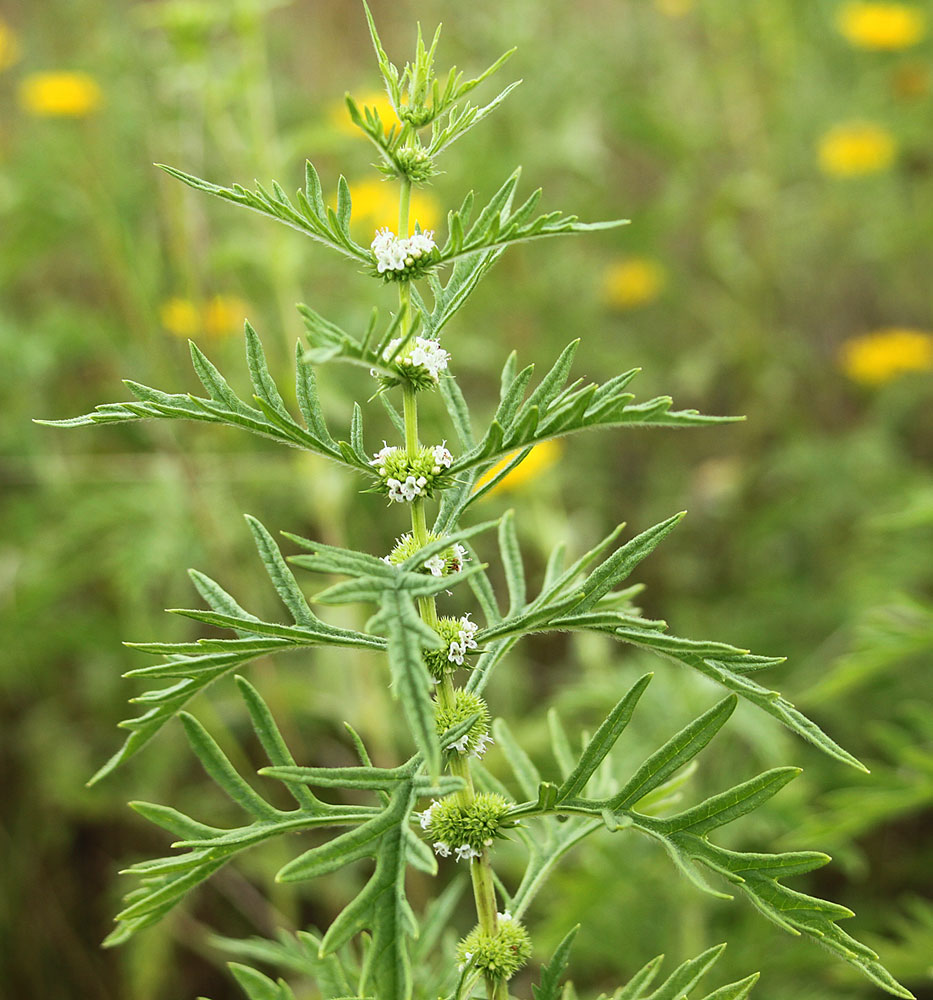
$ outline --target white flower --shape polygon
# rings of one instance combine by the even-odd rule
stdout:
[[[432,252],[436,245],[433,239],[433,231],[418,233],[406,238],[399,238],[387,228],[378,229],[370,246],[376,258],[378,273],[382,274],[388,271],[404,271],[423,256]]]
[[[453,457],[450,451],[445,447],[446,441],[439,445],[432,447],[432,452],[436,466],[441,466],[449,469],[453,461]],[[438,468],[438,472],[441,470]]]
[[[468,860],[481,857],[481,853],[473,848],[469,844],[465,843],[455,849],[456,859],[459,863],[460,860]]]
[[[412,367],[419,367],[425,369],[433,380],[437,383],[440,373],[447,370],[450,354],[440,346],[436,340],[416,336],[409,344],[406,352],[396,357],[396,353],[402,341],[400,337],[390,341],[383,353],[383,360],[388,363],[393,361],[397,364]],[[370,374],[379,375],[378,371],[372,369]]]
[[[473,956],[473,952],[464,952],[464,962],[458,964],[458,971],[462,972],[466,967],[466,966],[471,960]]]
[[[431,820],[431,816],[434,809],[437,804],[437,800],[432,800],[432,804],[422,812],[419,817],[422,830],[426,830]]]
[[[446,747],[447,750],[455,750],[459,753],[463,754],[467,752],[469,741],[469,735],[465,734],[457,740],[453,742]]]
[[[491,744],[494,742],[492,738],[486,735],[482,735],[476,739],[476,744],[473,750],[473,757],[482,758],[485,753],[487,748],[487,744]]]
[[[454,554],[451,560],[451,569],[455,572],[459,572],[467,559],[466,549],[457,542],[452,546]]]
[[[478,625],[470,620],[468,614],[459,620],[458,638],[451,642],[448,651],[448,660],[462,667],[464,661],[464,657],[468,649],[474,649],[478,647],[474,637],[478,629]]]
[[[445,562],[441,555],[437,554],[424,562],[424,567],[428,569],[433,576],[441,576],[444,574],[445,566]]]
[[[408,249],[412,256],[418,257],[423,254],[432,252],[436,245],[433,238],[434,230],[414,234],[408,238]]]
[[[398,446],[388,446],[384,440],[384,447],[378,452],[374,456],[370,463],[372,465],[376,465],[383,464],[387,457],[399,450]]]
[[[447,857],[450,855],[451,851],[449,845],[442,841],[437,841],[432,845],[435,852],[438,856]]]
[[[514,918],[508,910],[502,913],[497,913],[497,917],[499,921],[504,922],[512,922]]]
[[[389,489],[388,495],[390,500],[398,502],[410,502],[423,494],[427,480],[423,475],[416,478],[410,474],[404,482],[391,477],[385,481]]]

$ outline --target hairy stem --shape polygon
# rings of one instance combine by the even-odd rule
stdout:
[[[481,856],[470,861],[470,871],[478,922],[484,933],[495,936],[497,929],[497,906],[494,881],[488,850],[484,849]],[[416,392],[410,384],[403,383],[403,412],[406,453],[413,459],[420,448]],[[466,785],[457,793],[459,804],[467,807],[476,797],[468,758],[455,752],[449,757],[449,768],[452,774],[464,779]],[[420,546],[427,544],[428,537],[424,498],[417,498],[411,504],[412,538]],[[399,238],[408,237],[409,227],[411,181],[404,177],[401,182],[399,213]],[[403,317],[400,333],[403,339],[407,337],[412,327],[410,283],[406,281],[399,284],[399,307]],[[435,598],[431,596],[418,600],[420,617],[430,627],[436,627],[438,620]],[[455,694],[450,676],[446,675],[438,683],[436,697],[439,705],[448,708],[452,706]],[[491,1000],[508,1000],[507,982],[497,982],[486,976],[487,997]]]

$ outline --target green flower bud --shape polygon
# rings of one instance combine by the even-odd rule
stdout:
[[[399,112],[399,116],[402,121],[410,124],[417,128],[421,128],[432,121],[434,117],[434,111],[430,108],[424,107],[421,103],[402,107]]]
[[[485,976],[498,981],[511,979],[529,960],[532,948],[529,935],[521,923],[507,913],[499,914],[497,934],[493,935],[486,934],[478,925],[457,945],[457,959],[461,971],[469,963]]]
[[[394,164],[383,163],[379,164],[379,169],[390,176],[400,176],[407,177],[412,183],[419,184],[426,183],[436,172],[433,159],[425,148],[419,144],[413,147],[401,147],[393,153]],[[403,117],[407,114],[403,111]]]
[[[436,853],[445,857],[454,852],[457,861],[481,857],[484,849],[492,845],[495,839],[502,836],[501,830],[516,825],[503,819],[511,806],[503,796],[493,793],[480,793],[467,805],[461,805],[454,796],[435,801],[421,815],[421,827],[434,842],[433,846]]]
[[[444,444],[428,447],[421,447],[413,459],[409,458],[406,449],[387,445],[370,461],[380,478],[376,490],[387,494],[390,500],[398,502],[411,502],[420,497],[432,497],[435,491],[446,488],[449,484],[447,473],[454,459]]]
[[[436,728],[439,735],[475,715],[480,716],[465,734],[453,743],[447,745],[444,749],[464,755],[482,757],[486,750],[486,744],[493,742],[488,735],[489,727],[489,712],[486,703],[480,696],[462,689],[457,689],[454,694],[454,704],[448,708],[438,705],[436,709]]]

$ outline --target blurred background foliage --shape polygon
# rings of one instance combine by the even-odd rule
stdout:
[[[644,607],[682,633],[789,655],[771,680],[873,769],[869,777],[845,770],[747,709],[706,753],[693,783],[708,792],[774,764],[803,764],[805,776],[731,837],[744,846],[825,849],[837,860],[808,886],[857,910],[853,927],[920,997],[932,997],[933,711],[931,707],[933,484],[933,243],[933,4],[775,1],[738,5],[721,0],[513,0],[452,7],[437,0],[375,0],[372,7],[392,57],[410,54],[414,20],[447,22],[440,61],[478,70],[509,45],[520,46],[505,72],[526,82],[485,128],[469,136],[414,207],[423,228],[438,226],[469,185],[488,196],[518,162],[549,205],[592,219],[627,215],[634,224],[615,233],[508,252],[447,336],[458,378],[480,417],[490,414],[499,365],[511,348],[542,364],[581,334],[579,373],[599,379],[640,364],[640,393],[671,392],[679,406],[749,415],[748,423],[704,430],[610,433],[543,448],[485,504],[484,515],[519,506],[533,575],[558,539],[578,552],[623,518],[637,531],[686,506],[691,516],[644,567]],[[117,868],[165,846],[123,803],[138,796],[209,816],[211,793],[174,727],[101,787],[82,785],[115,748],[131,685],[119,675],[144,662],[120,640],[183,639],[195,632],[158,609],[193,604],[186,566],[204,569],[261,615],[278,613],[240,513],[251,512],[268,526],[383,553],[403,528],[325,462],[202,426],[135,426],[63,433],[31,425],[32,416],[65,417],[122,396],[122,376],[173,390],[194,387],[184,339],[192,337],[226,373],[241,371],[241,319],[248,314],[287,383],[301,300],[350,329],[392,294],[288,230],[193,193],[152,168],[155,160],[222,182],[276,179],[296,188],[308,155],[333,189],[339,171],[351,180],[360,242],[391,217],[395,204],[343,109],[344,90],[370,101],[379,82],[360,9],[345,0],[54,0],[0,7],[0,275],[2,545],[0,549],[3,902],[0,906],[0,993],[13,997],[143,1000],[236,996],[208,927],[239,937],[326,921],[356,870],[327,877],[298,897],[269,884],[279,859],[260,852],[201,891],[193,904],[116,953],[97,950],[118,902]],[[758,920],[746,905],[700,898],[652,844],[606,837],[567,859],[531,917],[541,959],[578,920],[574,967],[581,996],[611,988],[662,949],[677,962],[725,938],[731,978],[762,968],[761,994],[775,1000],[873,995],[830,957]],[[489,697],[547,771],[547,704],[574,730],[593,726],[640,670],[658,674],[617,762],[634,763],[717,697],[676,668],[583,634],[520,646]],[[408,749],[371,660],[325,650],[253,672],[303,763],[348,762],[342,719],[351,719],[386,764]],[[230,753],[246,729],[231,684],[194,707]],[[341,370],[321,377],[328,404],[339,415],[372,385]]]

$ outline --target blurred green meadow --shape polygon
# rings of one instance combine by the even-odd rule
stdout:
[[[542,184],[545,204],[591,219],[631,217],[632,226],[584,239],[536,243],[507,253],[447,335],[464,393],[490,414],[506,354],[548,363],[573,336],[583,337],[576,373],[598,379],[640,365],[639,393],[671,392],[678,406],[748,416],[748,422],[701,430],[612,432],[541,448],[483,504],[483,516],[522,506],[533,575],[556,540],[578,553],[622,520],[638,531],[685,507],[690,516],[643,567],[643,608],[685,633],[789,657],[766,678],[872,768],[867,777],[841,767],[748,708],[714,743],[688,797],[781,763],[803,765],[803,778],[729,836],[735,845],[827,850],[836,865],[794,882],[853,908],[855,930],[921,999],[933,996],[933,473],[933,4],[696,0],[506,0],[462,6],[432,0],[371,3],[391,57],[404,62],[414,43],[414,21],[445,23],[440,62],[478,71],[513,43],[519,49],[502,73],[525,82],[486,125],[466,139],[413,208],[423,228],[438,228],[469,186],[488,197],[520,162],[527,192]],[[197,600],[185,570],[197,566],[261,613],[278,613],[241,514],[250,512],[271,528],[384,553],[403,527],[322,460],[200,426],[135,425],[65,432],[31,424],[127,397],[121,377],[175,391],[195,388],[186,342],[191,337],[225,373],[242,373],[242,320],[248,315],[286,384],[303,301],[349,330],[367,320],[374,284],[293,232],[187,189],[153,167],[159,161],[222,183],[276,180],[295,189],[311,156],[330,191],[347,174],[361,243],[394,212],[365,138],[354,134],[342,97],[373,101],[379,82],[361,9],[346,0],[39,0],[0,6],[0,606],[3,630],[0,663],[0,883],[0,996],[57,1000],[163,1000],[238,997],[212,932],[241,937],[321,923],[335,911],[355,868],[288,893],[272,883],[275,847],[225,871],[165,921],[117,951],[99,951],[123,889],[116,871],[166,844],[124,804],[142,798],[210,816],[213,794],[175,727],[93,790],[83,784],[117,748],[133,685],[120,675],[147,662],[121,641],[190,638],[195,626],[161,612]],[[757,919],[746,904],[700,897],[655,846],[605,836],[567,860],[528,920],[544,955],[578,921],[573,974],[581,998],[613,987],[662,950],[673,962],[728,939],[723,979],[762,969],[761,996],[774,1000],[866,998],[875,993],[829,956]],[[573,728],[592,727],[638,673],[654,668],[656,679],[618,757],[620,771],[714,701],[715,693],[674,666],[587,635],[528,641],[490,690],[491,709],[509,717],[547,775],[547,704]],[[351,720],[385,763],[407,751],[383,677],[362,657],[327,650],[257,667],[254,675],[301,763],[334,764],[350,760],[342,720]],[[231,685],[221,683],[195,709],[220,740],[245,726]],[[319,376],[327,405],[341,417],[373,388],[366,376],[337,370]],[[296,969],[287,972],[300,998],[317,997]],[[439,412],[426,412],[441,438],[449,432]]]

